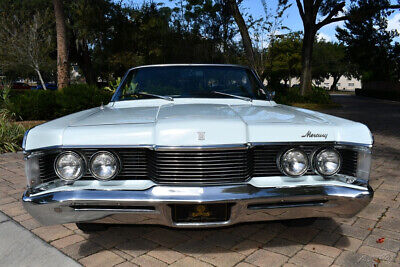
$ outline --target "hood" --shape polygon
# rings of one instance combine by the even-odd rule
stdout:
[[[259,106],[247,105],[243,106],[239,105],[235,106],[220,104],[171,104],[157,107],[139,107],[111,108],[107,107],[99,110],[79,120],[72,122],[69,126],[73,127],[80,126],[112,125],[129,124],[139,124],[161,122],[168,120],[172,122],[180,121],[201,120],[214,120],[218,121],[233,120],[240,120],[248,124],[255,123],[294,123],[298,124],[319,123],[327,123],[328,121],[320,117],[293,109],[281,105],[271,106]]]
[[[371,144],[372,140],[368,128],[364,125],[317,112],[275,104],[274,102],[258,101],[247,103],[240,100],[186,101],[179,99],[171,103],[161,100],[126,101],[101,108],[92,109],[78,113],[35,127],[29,134],[27,140],[27,151],[36,147],[59,145],[70,146],[95,146],[114,145],[119,146],[142,145],[177,146],[200,146],[230,144],[261,143],[292,142],[310,142],[333,141]]]

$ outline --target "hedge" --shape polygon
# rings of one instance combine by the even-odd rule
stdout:
[[[64,90],[56,91],[33,90],[20,93],[14,93],[10,99],[11,103],[9,108],[11,113],[15,114],[16,120],[50,120],[76,112],[94,107],[99,106],[103,103],[106,104],[110,101],[112,95],[108,91],[92,86],[84,84],[80,84],[78,85],[72,85],[63,89]]]
[[[322,88],[314,87],[313,86],[312,91],[303,96],[300,93],[300,88],[288,88],[283,86],[280,88],[276,88],[276,96],[274,100],[278,103],[290,105],[296,103],[302,103],[325,104],[331,104],[332,102],[331,98],[327,90]]]

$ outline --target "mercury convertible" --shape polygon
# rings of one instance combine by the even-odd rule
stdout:
[[[324,217],[353,217],[372,200],[373,192],[369,184],[373,138],[368,128],[363,124],[304,109],[277,104],[254,71],[250,68],[233,65],[187,65],[155,65],[132,68],[128,71],[109,104],[72,114],[35,127],[26,133],[23,146],[26,162],[27,189],[23,196],[23,205],[32,216],[44,225],[74,223],[83,231],[98,230],[109,224],[157,224],[172,227],[217,227],[246,222]]]

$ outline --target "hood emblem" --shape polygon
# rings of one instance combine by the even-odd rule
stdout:
[[[329,134],[313,133],[310,131],[308,131],[308,132],[300,137],[305,138],[322,138],[327,139],[328,135]]]
[[[200,141],[205,140],[205,132],[197,132],[199,142]]]

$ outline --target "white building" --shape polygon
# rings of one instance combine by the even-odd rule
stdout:
[[[337,84],[337,87],[339,91],[353,91],[356,89],[361,89],[362,86],[361,81],[355,78],[350,78],[350,79],[344,76],[342,76]],[[321,87],[326,89],[330,89],[330,88],[333,83],[333,77],[331,77],[321,82],[316,80],[313,80],[313,84],[316,86]],[[291,86],[300,84],[300,79],[296,78],[293,78],[291,84],[293,85]]]
[[[353,78],[350,78],[350,79],[344,76],[342,76],[337,84],[337,86],[338,90],[343,91],[353,91],[356,89],[361,89],[361,81],[357,79]],[[328,79],[326,79],[321,83],[314,81],[314,84],[321,87],[328,89],[330,89],[330,88],[333,83],[333,78],[331,77]]]

